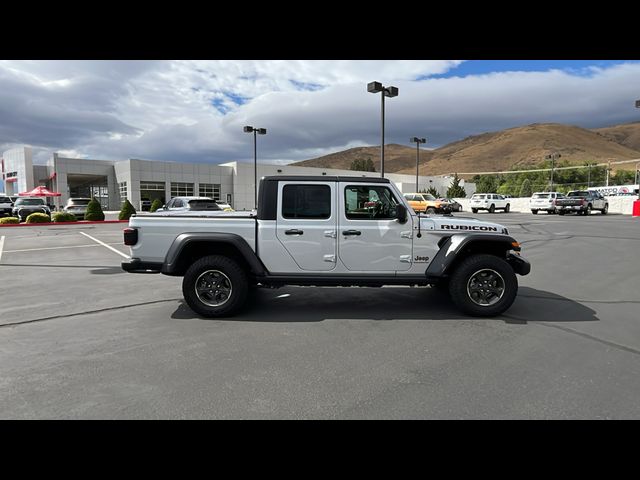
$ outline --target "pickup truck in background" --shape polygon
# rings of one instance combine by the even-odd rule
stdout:
[[[608,201],[597,191],[588,190],[588,191],[570,191],[565,198],[558,198],[556,201],[556,207],[558,215],[563,215],[566,213],[574,212],[580,215],[589,215],[592,210],[599,210],[604,216],[608,211]]]
[[[195,212],[191,215],[150,215],[132,216],[124,234],[124,243],[131,248],[131,259],[122,263],[122,269],[132,273],[160,273],[173,276],[183,276],[182,289],[184,299],[191,309],[205,317],[231,316],[243,306],[250,288],[259,287],[275,288],[285,285],[340,286],[429,285],[447,289],[456,306],[467,314],[477,316],[496,316],[508,309],[517,296],[518,284],[516,274],[527,275],[531,266],[520,254],[520,245],[503,226],[474,219],[435,215],[417,216],[395,185],[385,178],[329,176],[282,176],[264,177],[260,182],[258,210],[250,212],[230,212],[224,216]]]

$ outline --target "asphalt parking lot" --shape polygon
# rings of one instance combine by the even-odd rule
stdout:
[[[199,318],[182,303],[181,278],[123,273],[119,265],[129,251],[122,243],[122,224],[10,228],[0,228],[0,276],[3,292],[0,313],[0,418],[129,419],[190,418],[383,419],[640,419],[640,219],[619,215],[564,216],[518,213],[456,213],[502,223],[523,246],[523,255],[533,264],[530,276],[521,277],[517,301],[505,315],[489,320],[460,316],[446,296],[429,288],[313,288],[293,287],[258,291],[255,300],[234,319],[212,320]]]

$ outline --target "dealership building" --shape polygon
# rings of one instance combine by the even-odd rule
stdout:
[[[49,203],[58,206],[65,205],[68,199],[74,197],[94,197],[99,200],[104,210],[119,210],[123,201],[127,199],[139,210],[142,201],[160,200],[164,203],[175,196],[204,196],[228,203],[236,210],[248,210],[254,208],[254,163],[232,162],[215,165],[204,163],[188,163],[133,159],[117,161],[62,157],[55,152],[45,165],[33,165],[33,156],[31,147],[20,147],[3,152],[1,168],[5,195],[17,195],[21,192],[27,192],[40,185],[46,186],[49,190],[61,193],[60,197],[49,198]],[[258,164],[257,170],[258,178],[270,175],[353,175],[378,177],[379,173],[348,170],[306,167],[286,165]],[[453,178],[445,176],[419,176],[419,190],[434,187],[443,197]],[[415,191],[416,176],[391,173],[385,175],[404,193]],[[475,184],[460,181],[460,185],[464,187],[468,197],[475,192]]]

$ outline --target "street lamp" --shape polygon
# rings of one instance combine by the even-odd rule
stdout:
[[[370,93],[382,93],[381,98],[381,177],[384,177],[384,143],[385,121],[385,97],[396,97],[398,94],[398,88],[393,86],[385,87],[379,82],[374,81],[367,84],[367,91]]]
[[[257,188],[258,190],[257,183],[257,143],[256,134],[265,135],[268,131],[264,128],[257,128],[250,126],[245,126],[243,130],[246,133],[253,133],[254,139],[254,191],[255,207],[257,210],[257,193],[258,195]]]
[[[553,178],[555,165],[555,161],[562,156],[560,154],[556,152],[551,153],[553,154],[546,155],[545,159],[551,159],[552,163],[551,174],[551,187],[550,192],[553,192]]]
[[[426,143],[426,138],[411,137],[410,142],[415,143],[417,148],[416,153],[416,187],[415,192],[419,194],[419,189],[418,191],[419,185],[418,181],[419,173],[419,145],[422,143]]]

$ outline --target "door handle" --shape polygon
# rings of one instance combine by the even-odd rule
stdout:
[[[303,230],[295,229],[289,229],[291,230],[286,230],[285,233],[287,235],[301,235],[304,233]]]
[[[348,236],[354,235],[358,236],[361,235],[361,231],[353,230],[346,230],[342,232],[343,235]]]

